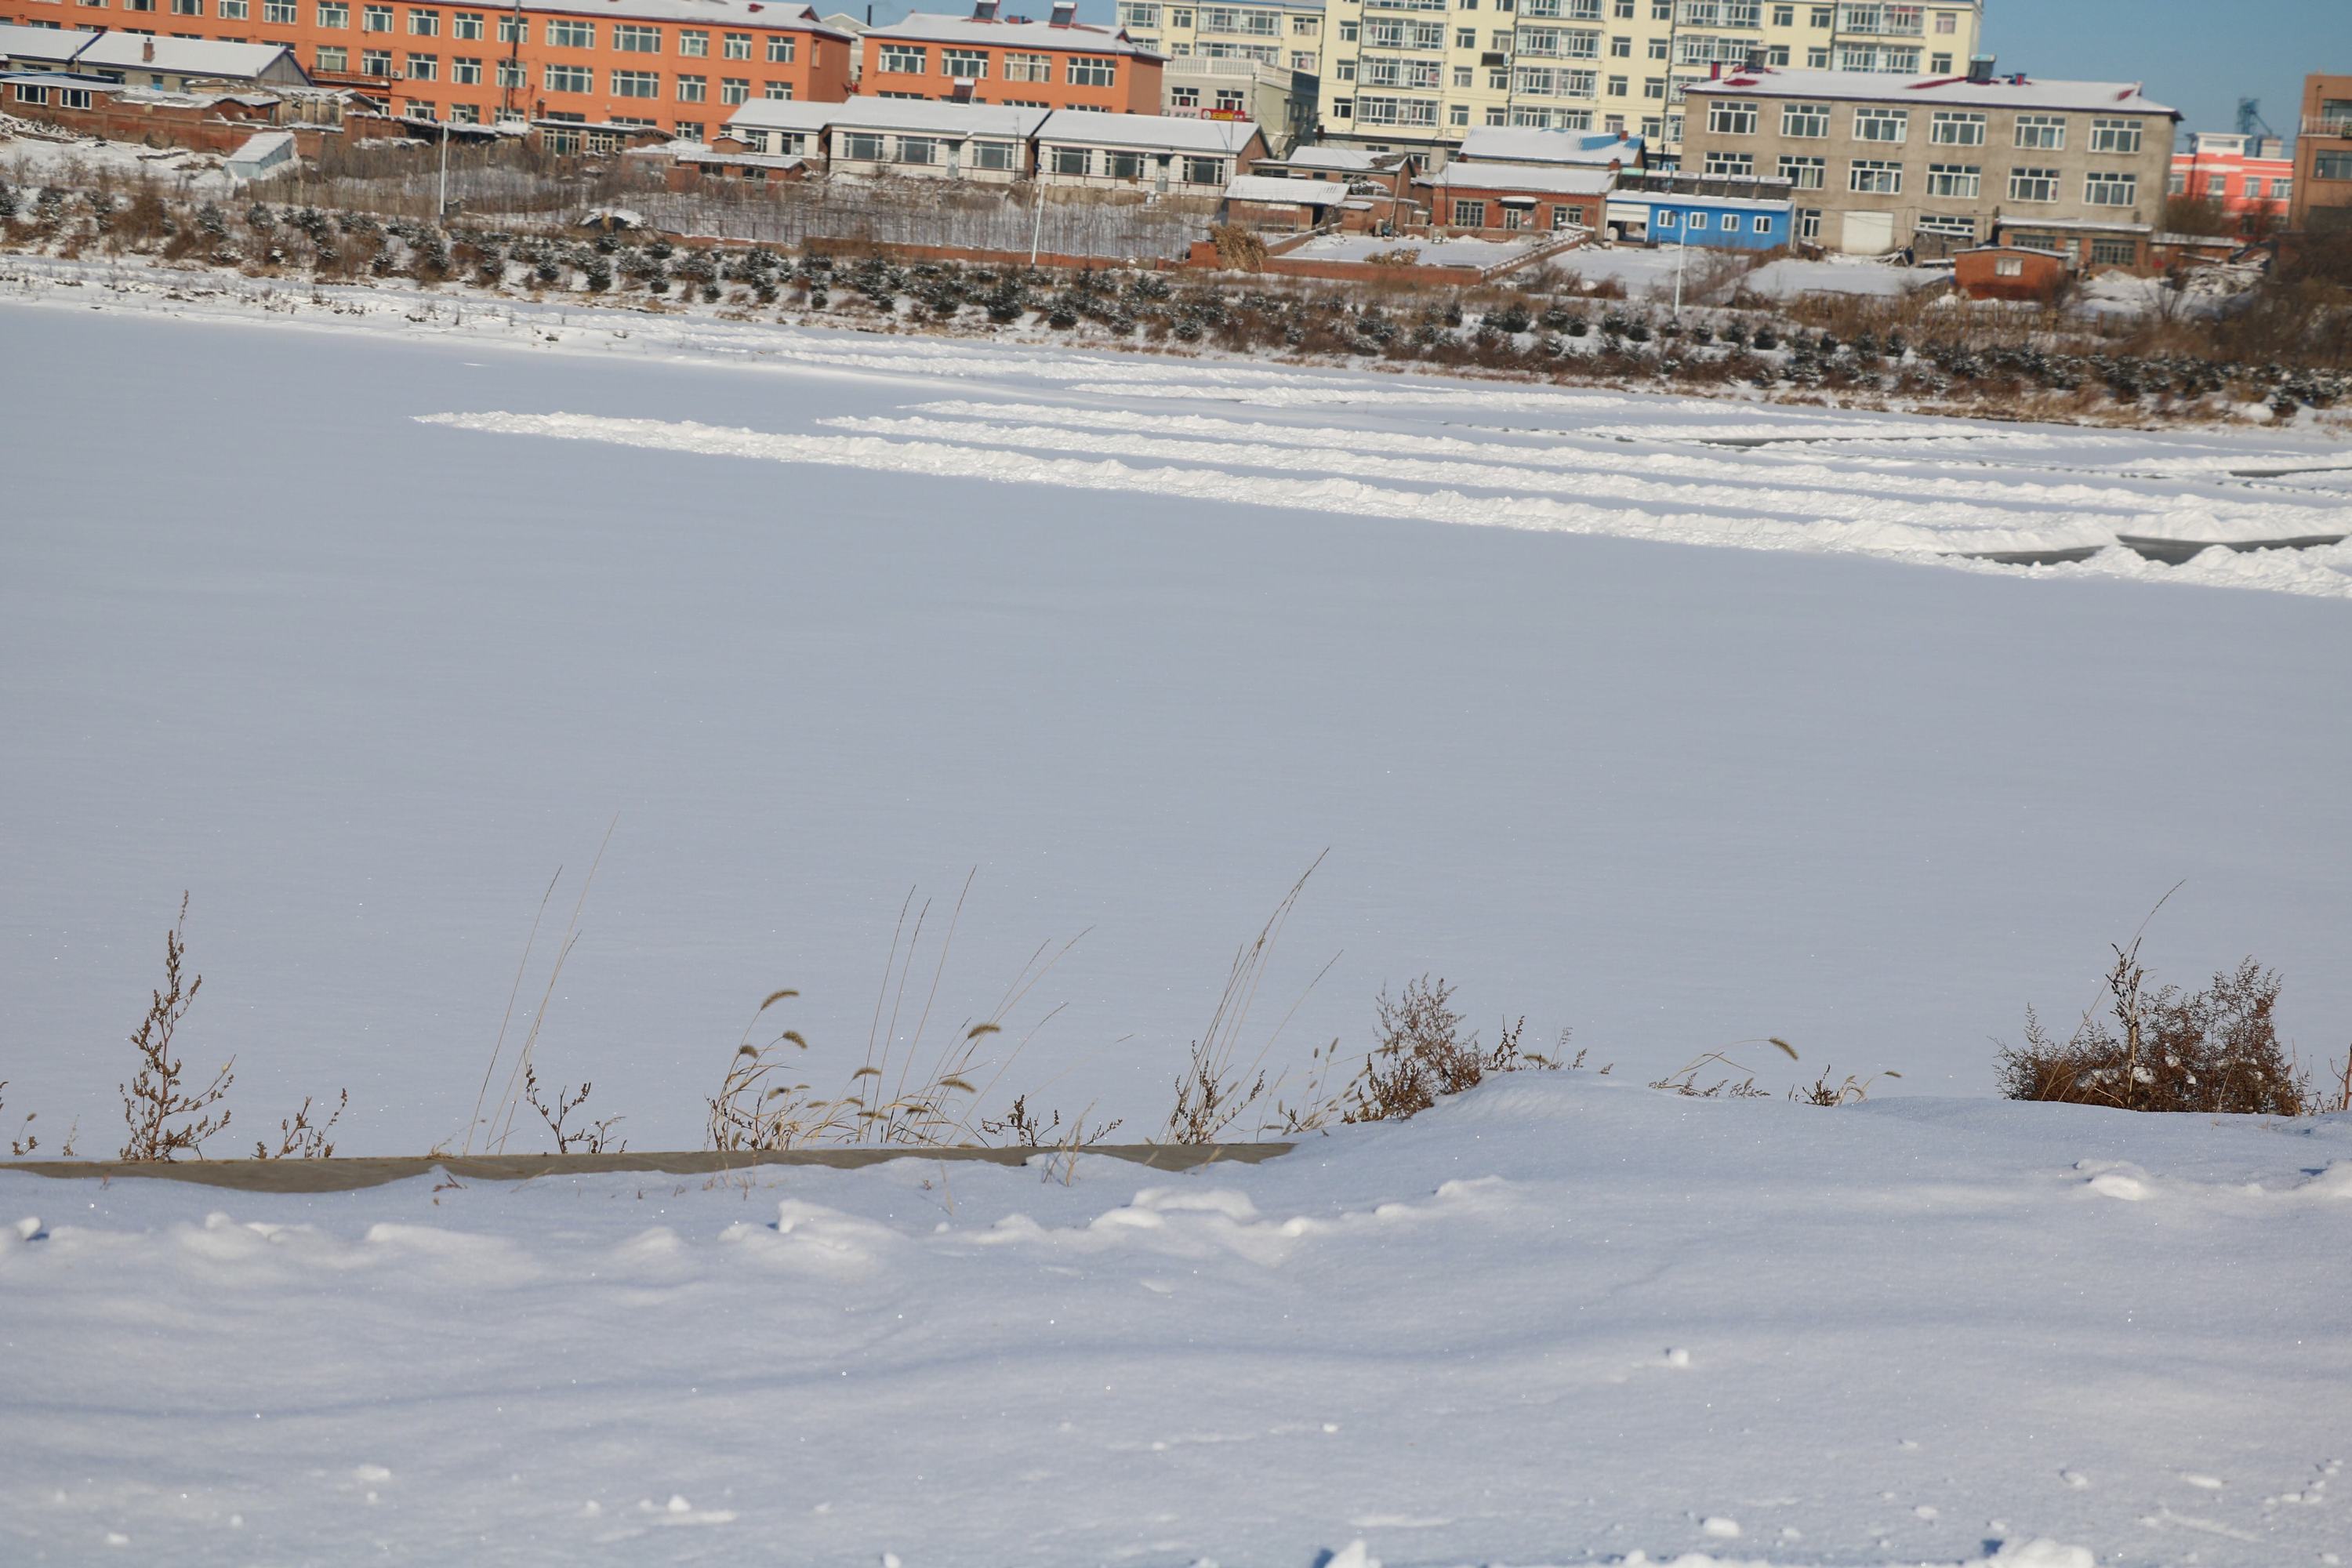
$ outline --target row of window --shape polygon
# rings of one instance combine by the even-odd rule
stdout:
[[[1679,215],[1675,210],[1654,210],[1649,227],[1654,230],[1696,233],[1709,229],[1712,216],[1713,226],[1727,233],[1738,233],[1743,226],[1740,215],[1728,212],[1715,215],[1700,212]],[[1769,215],[1756,215],[1747,219],[1751,233],[1758,235],[1769,235],[1773,226]]]
[[[2244,199],[2283,202],[2291,197],[2293,180],[2284,176],[2266,180],[2262,176],[2246,175],[2242,178],[2241,195]],[[2222,174],[2202,176],[2196,195],[2211,199],[2223,199],[2229,195],[2229,176]],[[2177,171],[2169,178],[2168,194],[2175,195],[2189,195],[2187,174]]]
[[[1279,17],[1268,9],[1208,5],[1196,8],[1185,6],[1164,7],[1165,25],[1173,29],[1264,36],[1274,36],[1278,30]],[[1151,3],[1120,5],[1118,16],[1121,26],[1129,29],[1157,30],[1162,24],[1163,6]],[[1313,36],[1318,29],[1320,17],[1300,16],[1290,18],[1290,32],[1297,36]]]
[[[1891,160],[1854,159],[1848,162],[1846,190],[1853,194],[1900,195],[1905,189],[1906,165]],[[1984,172],[1979,164],[1930,163],[1926,168],[1927,196],[1974,200],[1981,195]],[[2008,173],[2008,200],[2023,204],[2054,204],[2062,199],[2063,173],[2055,168],[2013,167]],[[2095,171],[2084,176],[2083,202],[2091,206],[2130,207],[2137,202],[2137,180],[2135,174]],[[1775,176],[1799,190],[1826,189],[1827,160],[1818,156],[1781,155]],[[1753,153],[1710,152],[1706,156],[1703,172],[1709,176],[1753,178],[1758,173]]]
[[[446,16],[448,37],[463,42],[488,37],[493,21],[498,43],[528,41],[529,21],[516,16],[407,7],[404,23],[393,5],[361,5],[359,31],[383,35],[403,30],[411,37],[441,37]],[[679,57],[751,60],[759,42],[752,32],[720,31],[716,37],[708,29],[680,28],[675,35]],[[551,47],[593,48],[600,23],[551,17],[544,24],[543,39]],[[620,52],[663,53],[665,29],[631,24],[611,26],[612,47]],[[350,30],[352,7],[348,0],[315,0],[313,25],[323,30]],[[299,0],[259,0],[259,20],[267,26],[299,26]],[[796,40],[793,36],[769,35],[762,50],[768,63],[792,63],[796,57]],[[215,16],[223,20],[249,20],[252,0],[209,0]],[[208,0],[169,0],[172,15],[205,16]],[[152,11],[154,0],[124,0],[126,10]]]
[[[1900,145],[1907,141],[1912,110],[1865,104],[1853,109],[1852,137],[1858,141]],[[1932,112],[1927,141],[1935,145],[1985,146],[1990,117],[1983,111],[1938,110]],[[2069,121],[2063,114],[2023,113],[2015,116],[2012,144],[2019,149],[2058,151],[2066,147]],[[2137,118],[2094,118],[2090,121],[2089,151],[2095,153],[2137,154],[2143,146],[2143,121]],[[1823,139],[1831,135],[1834,106],[1825,103],[1788,102],[1781,105],[1780,135],[1794,139]],[[1710,102],[1707,123],[1710,134],[1751,136],[1759,129],[1762,106],[1752,100]]]
[[[1526,228],[1530,210],[1517,205],[1505,205],[1502,209],[1500,225],[1488,224],[1487,204],[1484,201],[1465,198],[1454,200],[1452,224],[1458,227],[1478,227],[1499,226],[1512,231]],[[1554,205],[1551,209],[1550,226],[1556,232],[1584,226],[1586,210],[1582,207]]]
[[[877,68],[885,74],[928,75],[929,49],[923,46],[886,42],[880,47]],[[1067,58],[1066,81],[1071,85],[1108,88],[1116,85],[1116,60],[1110,58],[1075,56]],[[989,54],[975,49],[941,48],[940,74],[951,79],[985,79],[989,74]],[[1053,58],[1043,54],[1005,53],[1002,61],[1004,80],[1015,82],[1051,82]]]

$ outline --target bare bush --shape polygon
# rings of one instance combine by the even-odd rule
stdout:
[[[131,1081],[118,1086],[128,1135],[118,1157],[124,1162],[167,1162],[184,1152],[201,1157],[203,1142],[228,1127],[232,1112],[220,1107],[233,1081],[234,1058],[221,1068],[206,1087],[194,1090],[184,1082],[184,1063],[172,1054],[173,1037],[203,984],[201,974],[182,981],[185,947],[183,935],[189,896],[184,893],[177,919],[166,934],[165,985],[152,993],[150,1011],[131,1038],[141,1063]]]
[[[2023,1045],[2003,1047],[1997,1068],[2001,1092],[2011,1099],[2105,1106],[2133,1110],[2298,1116],[2311,1108],[2312,1095],[2277,1037],[2273,1015],[2282,980],[2249,956],[2234,970],[2216,973],[2208,988],[2190,994],[2171,986],[2151,989],[2137,938],[2128,949],[2118,946],[2105,979],[2106,1014],[2086,1014],[2063,1042],[2053,1037],[2029,1007]]]
[[[584,1079],[575,1094],[562,1085],[552,1095],[552,1105],[541,1093],[533,1067],[525,1067],[524,1099],[550,1130],[559,1154],[581,1153],[600,1154],[609,1152],[626,1152],[625,1141],[612,1144],[611,1131],[623,1118],[617,1116],[583,1121],[567,1128],[567,1119],[583,1108],[592,1092],[592,1084]]]
[[[1394,1000],[1383,990],[1376,1004],[1380,1038],[1345,1093],[1342,1121],[1352,1123],[1408,1119],[1444,1099],[1475,1087],[1488,1076],[1530,1069],[1558,1069],[1559,1059],[1523,1049],[1524,1018],[1503,1029],[1493,1049],[1482,1049],[1475,1030],[1464,1034],[1464,1018],[1449,1005],[1454,988],[1426,974],[1408,983]]]
[[[37,1112],[27,1112],[23,1119],[17,1133],[10,1139],[10,1152],[13,1158],[26,1158],[37,1151],[38,1136],[31,1131],[32,1123],[37,1119]],[[0,1091],[5,1091],[7,1086],[6,1080],[0,1080]],[[5,1098],[0,1098],[0,1109],[5,1109]]]
[[[305,1096],[301,1105],[291,1117],[281,1120],[279,1145],[273,1153],[265,1141],[256,1141],[254,1158],[257,1160],[288,1159],[325,1159],[333,1157],[335,1146],[329,1138],[348,1106],[348,1089],[341,1091],[336,1105],[323,1123],[312,1123],[312,1098]]]

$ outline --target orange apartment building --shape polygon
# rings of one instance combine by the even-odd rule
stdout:
[[[755,98],[843,101],[849,94],[855,39],[823,25],[813,9],[765,0],[517,0],[503,5],[446,0],[0,0],[0,21],[289,46],[320,86],[353,89],[397,114],[463,124],[490,124],[501,120],[633,127],[699,139],[717,132],[738,105]]]
[[[859,92],[887,98],[947,100],[1054,110],[1073,109],[1154,115],[1160,113],[1163,57],[1129,40],[1124,31],[1077,23],[1075,0],[1055,0],[1048,22],[999,16],[998,0],[978,0],[970,16],[917,12],[900,22],[865,30]]]

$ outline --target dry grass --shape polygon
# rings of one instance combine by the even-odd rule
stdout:
[[[1284,1093],[1287,1075],[1278,1071],[1269,1078],[1266,1065],[1284,1029],[1330,965],[1319,970],[1253,1053],[1244,1043],[1249,1020],[1282,933],[1309,879],[1326,856],[1320,854],[1283,896],[1255,938],[1237,952],[1206,1029],[1191,1046],[1186,1069],[1175,1082],[1175,1098],[1159,1141],[1181,1144],[1203,1144],[1219,1141],[1249,1116],[1254,1136],[1293,1134],[1323,1127],[1334,1109],[1321,1087],[1338,1042],[1314,1050],[1295,1105]]]
[[[2136,939],[2128,947],[2118,946],[2103,984],[2107,994],[2105,1014],[2086,1011],[2068,1038],[2058,1040],[2029,1007],[2023,1045],[2003,1047],[1998,1066],[2000,1091],[2011,1099],[2095,1105],[2132,1110],[2302,1116],[2318,1106],[2277,1035],[2273,1015],[2282,980],[2249,957],[2195,994],[2152,985]]]
[[[812,1146],[932,1147],[979,1142],[992,1125],[1003,1137],[1009,1121],[983,1122],[975,1113],[1013,1059],[1059,1008],[1046,1012],[985,1076],[979,1053],[1004,1034],[1004,1022],[1085,933],[1055,948],[1049,941],[1036,949],[992,1010],[975,1021],[970,1017],[934,1038],[930,1031],[947,964],[972,879],[968,877],[947,923],[921,994],[910,996],[931,905],[916,910],[910,891],[894,932],[862,1062],[837,1095],[816,1095],[808,1081],[790,1081],[790,1068],[811,1049],[801,1031],[787,1027],[755,1044],[753,1037],[772,1007],[801,995],[795,988],[778,989],[762,1000],[740,1038],[717,1092],[706,1100],[708,1147],[723,1152],[754,1152]],[[1109,1129],[1085,1131],[1088,1108],[1062,1137],[1097,1142]],[[1024,1097],[1015,1101],[1023,1126],[1035,1126]],[[900,1023],[908,1017],[912,1027],[902,1039]],[[1048,1128],[1061,1126],[1057,1111]]]
[[[254,1156],[255,1160],[288,1159],[332,1159],[336,1146],[329,1138],[348,1106],[348,1089],[340,1092],[335,1107],[321,1124],[311,1122],[313,1101],[308,1095],[292,1117],[281,1120],[279,1146],[272,1152],[266,1142],[257,1141]]]
[[[2352,1113],[2352,1047],[2348,1047],[2340,1068],[2331,1067],[2328,1072],[2328,1081],[2313,1103],[2312,1110],[2319,1114],[2336,1114]]]

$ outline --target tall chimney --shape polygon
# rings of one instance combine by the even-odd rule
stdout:
[[[1992,81],[1996,57],[1990,55],[1971,56],[1967,79],[1972,84],[1986,85]]]

